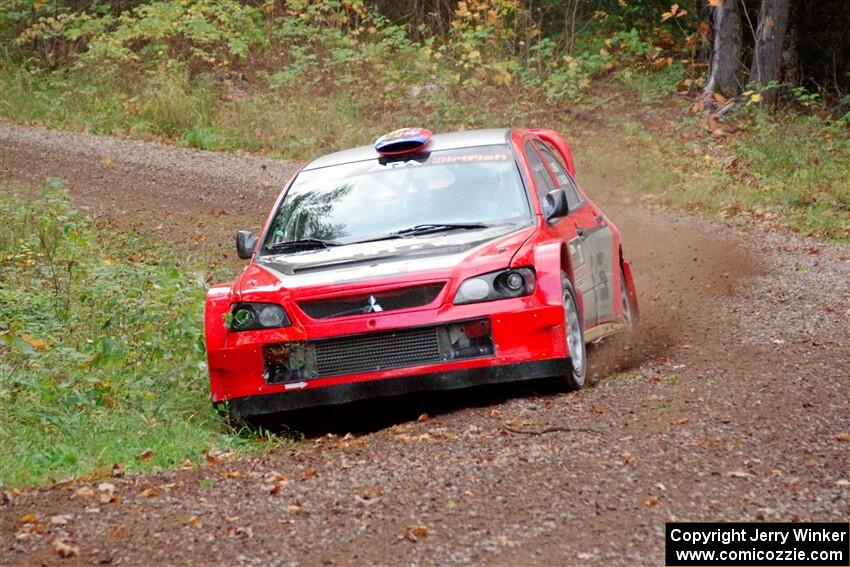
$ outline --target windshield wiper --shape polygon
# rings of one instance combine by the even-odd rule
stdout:
[[[391,233],[391,235],[397,236],[426,234],[453,230],[466,229],[479,229],[488,228],[489,225],[481,223],[432,223],[428,224],[420,224]]]
[[[287,249],[296,248],[310,249],[317,248],[328,248],[342,245],[342,243],[336,241],[311,238],[305,238],[289,241],[279,242],[266,247],[266,250],[272,252],[282,251]]]

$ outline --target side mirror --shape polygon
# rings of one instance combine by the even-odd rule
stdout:
[[[544,213],[547,221],[552,219],[566,216],[569,211],[566,194],[563,190],[558,189],[549,192],[546,196],[543,205]]]
[[[240,259],[249,259],[252,257],[258,242],[258,237],[250,231],[246,230],[239,230],[236,235],[236,244],[237,254]]]

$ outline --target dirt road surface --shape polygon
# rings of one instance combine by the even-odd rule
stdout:
[[[662,565],[665,520],[847,521],[850,508],[850,248],[755,227],[736,228],[677,213],[646,209],[627,198],[630,175],[613,160],[603,171],[579,171],[579,179],[623,231],[626,254],[634,263],[644,320],[640,332],[593,348],[590,361],[596,385],[579,393],[555,394],[528,385],[387,401],[304,417],[311,431],[305,442],[255,458],[233,461],[221,459],[203,468],[113,479],[115,501],[102,503],[98,487],[77,484],[27,491],[0,506],[0,550],[3,564],[450,565]],[[232,258],[233,231],[259,226],[292,166],[265,160],[0,124],[0,168],[3,182],[33,187],[49,176],[66,178],[74,201],[109,222],[172,239],[178,245]],[[20,517],[35,513],[46,522],[43,534],[22,535]],[[68,542],[80,555],[60,560],[52,542]]]

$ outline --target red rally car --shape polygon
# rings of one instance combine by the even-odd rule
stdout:
[[[233,284],[211,288],[206,301],[205,327],[212,402],[228,402],[231,412],[241,417],[417,391],[460,388],[482,384],[559,377],[568,388],[580,388],[588,382],[585,344],[632,326],[638,311],[631,269],[623,254],[619,231],[577,185],[571,149],[561,136],[550,130],[494,129],[433,135],[426,129],[402,129],[380,138],[375,144],[321,156],[298,171],[282,191],[259,238],[246,230],[237,234],[237,254],[251,262]]]

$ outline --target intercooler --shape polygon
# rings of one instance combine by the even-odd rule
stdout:
[[[423,327],[332,338],[302,343],[283,343],[265,346],[263,350],[267,382],[279,383],[395,369],[476,357],[493,356],[494,349],[489,319],[479,319],[446,325]]]

